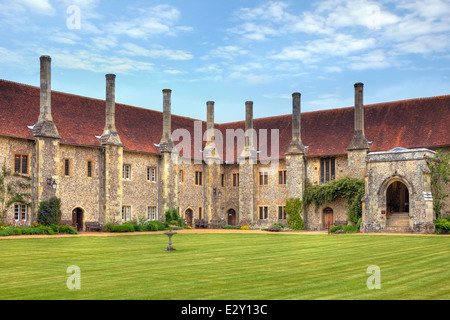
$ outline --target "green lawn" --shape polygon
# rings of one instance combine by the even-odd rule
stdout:
[[[450,237],[441,236],[318,235],[272,233],[262,234],[241,233],[237,234],[187,234],[174,235],[173,244],[177,251],[163,252],[167,245],[167,236],[161,234],[116,236],[112,237],[79,237],[24,239],[0,239],[0,299],[124,299],[231,300],[350,299],[450,299]],[[379,266],[381,273],[381,289],[368,290],[366,283],[370,275],[365,272],[370,265]],[[81,271],[81,289],[69,290],[66,283],[71,274],[65,272],[70,265],[77,265]]]

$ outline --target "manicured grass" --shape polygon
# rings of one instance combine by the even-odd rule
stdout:
[[[176,234],[173,239],[173,246],[178,250],[171,252],[163,252],[167,245],[167,236],[161,234],[116,236],[112,237],[82,237],[23,239],[0,239],[0,299],[135,299],[220,300],[361,299],[450,299],[450,279],[447,274],[450,263],[450,237],[441,236],[318,235],[271,233],[263,234],[243,234]],[[81,271],[81,290],[68,290],[66,283],[71,274],[65,272],[70,265],[77,265]],[[370,275],[365,272],[370,265],[379,266],[381,273],[381,289],[368,290],[366,283]]]

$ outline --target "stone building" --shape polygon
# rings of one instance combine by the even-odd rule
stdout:
[[[412,232],[429,233],[434,231],[430,177],[425,160],[439,149],[450,153],[450,95],[367,105],[363,104],[363,83],[354,86],[355,103],[353,107],[301,113],[301,93],[292,94],[292,114],[259,119],[253,119],[253,102],[247,101],[243,107],[244,121],[218,124],[214,117],[215,102],[209,100],[205,105],[206,122],[172,114],[171,98],[172,90],[162,90],[162,112],[115,103],[115,75],[106,75],[105,101],[51,91],[51,57],[41,56],[40,88],[0,79],[0,163],[15,172],[30,178],[30,205],[16,204],[9,207],[4,219],[29,222],[36,221],[39,202],[54,196],[61,198],[63,219],[69,221],[80,230],[85,230],[87,222],[116,223],[141,219],[164,220],[164,211],[177,208],[188,224],[194,227],[244,224],[262,226],[285,221],[284,205],[287,198],[302,197],[307,184],[318,185],[347,176],[365,179],[366,193],[363,199],[363,216],[361,228],[362,232]],[[348,223],[345,199],[338,199],[317,209],[311,208],[304,214],[307,230],[325,229],[327,218],[333,223]],[[450,212],[450,203],[446,202],[446,211]]]

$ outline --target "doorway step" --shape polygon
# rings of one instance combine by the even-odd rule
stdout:
[[[410,233],[411,231],[409,225],[409,220],[410,220],[408,212],[402,212],[400,213],[394,213],[390,215],[387,217],[386,228],[386,232],[395,233]]]

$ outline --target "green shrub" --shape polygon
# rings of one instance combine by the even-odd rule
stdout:
[[[114,225],[113,223],[109,222],[107,222],[107,223],[103,225],[102,230],[103,228],[103,231],[107,232],[111,232],[111,230]]]
[[[282,231],[282,228],[278,225],[274,225],[276,224],[269,226],[267,229],[267,231],[274,232],[278,232]]]
[[[164,223],[163,223],[158,220],[154,220],[156,221],[151,221],[147,222],[146,226],[146,230],[149,231],[161,231],[165,229],[165,227]]]
[[[287,222],[290,226],[291,229],[296,230],[304,230],[305,227],[304,222],[301,215],[302,211],[302,202],[300,199],[296,198],[291,198],[286,200],[285,205],[285,211],[287,215]]]
[[[338,226],[334,226],[330,228],[330,232],[333,233],[337,231],[338,230],[344,230],[344,227],[341,225],[336,225]]]
[[[224,226],[221,228],[226,229],[234,229],[237,227],[230,225],[226,225],[228,226]]]
[[[21,235],[22,233],[21,228],[14,228],[13,231],[14,235]]]
[[[13,229],[7,228],[3,229],[0,229],[0,236],[9,236],[13,235],[14,232]]]
[[[61,201],[58,197],[53,197],[48,200],[41,201],[39,205],[37,222],[45,226],[51,226],[52,224],[56,224],[60,223],[61,219],[61,211],[60,207],[61,205]]]
[[[74,234],[78,234],[77,230],[74,229],[74,228],[67,224],[60,224],[59,226],[58,224],[57,232],[60,233]]]
[[[353,233],[357,231],[356,228],[356,226],[351,225],[347,225],[343,227],[345,228],[343,229],[345,233]]]
[[[21,231],[23,235],[40,235],[44,233],[42,229],[37,227],[24,227],[26,228],[22,228]]]
[[[117,225],[112,225],[111,228],[110,232],[116,232],[120,233],[125,232],[135,232],[134,225],[130,223],[123,223],[125,224]]]
[[[435,233],[438,234],[449,234],[450,232],[450,217],[448,217],[446,218],[438,219],[434,220],[435,228]]]
[[[136,223],[134,224],[133,225],[134,231],[139,232],[146,230],[144,229],[146,228],[142,225]]]
[[[276,222],[272,224],[275,226],[279,226],[281,229],[285,229],[287,227],[285,225],[281,223]]]

